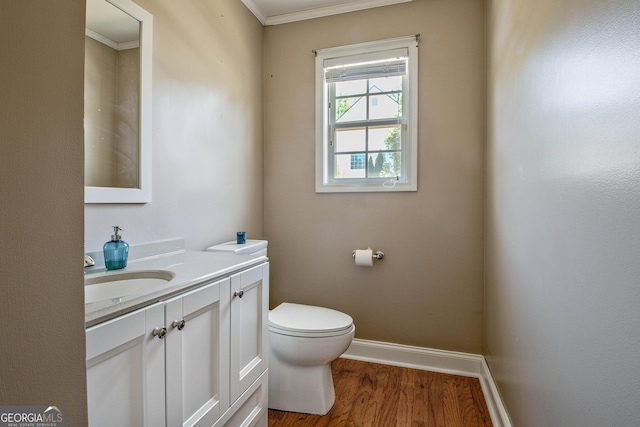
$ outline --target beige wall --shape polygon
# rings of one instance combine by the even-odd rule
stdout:
[[[51,0],[34,7],[32,3],[0,1],[0,52],[2,71],[0,86],[0,224],[5,244],[0,247],[0,319],[6,327],[0,328],[0,405],[61,405],[68,425],[86,425],[86,394],[83,303],[81,259],[85,240],[88,250],[99,248],[108,239],[111,225],[119,222],[127,231],[132,244],[173,237],[185,237],[191,248],[201,249],[209,243],[232,238],[237,229],[246,229],[251,237],[262,237],[262,26],[240,1],[210,0],[177,4],[171,1],[142,1],[138,2],[154,15],[154,201],[147,205],[95,205],[85,207],[86,228],[83,240],[83,108],[84,2]]]
[[[153,184],[153,202],[143,205],[86,205],[85,210],[85,237],[88,250],[99,250],[111,234],[111,225],[121,225],[124,240],[133,245],[167,238],[184,237],[188,249],[201,250],[212,244],[235,239],[235,231],[246,230],[250,238],[263,238],[263,202],[262,25],[239,0],[204,0],[181,2],[170,0],[135,0],[138,4],[151,13],[154,19],[152,104]]]
[[[85,154],[85,185],[94,186],[115,186],[116,180],[114,175],[115,151],[113,130],[115,125],[116,85],[117,80],[116,71],[118,52],[102,43],[85,35],[84,112]]]
[[[483,348],[515,426],[635,426],[640,418],[639,328],[640,178],[639,125],[640,97],[640,13],[637,2],[492,0],[489,10],[489,95],[486,176],[486,213],[483,217],[484,49],[484,3],[476,0],[428,0],[264,29],[264,70],[263,65],[263,29],[239,1],[175,2],[139,0],[155,16],[154,83],[154,203],[142,206],[87,206],[85,242],[94,250],[107,238],[114,221],[127,228],[133,243],[183,235],[194,250],[229,238],[237,228],[246,228],[250,237],[269,237],[272,262],[272,307],[283,300],[331,306],[354,316],[359,338],[475,352]],[[83,215],[82,94],[84,3],[53,0],[34,6],[20,2],[0,1],[0,53],[3,79],[0,83],[0,225],[5,243],[0,249],[0,343],[0,405],[63,405],[68,425],[85,425],[86,414],[81,256]],[[421,33],[420,60],[419,192],[399,194],[314,194],[313,59],[312,49]],[[350,250],[369,246],[386,252],[386,259],[369,269],[353,266]],[[264,228],[262,224],[262,86],[264,90]],[[486,232],[485,328],[483,336],[483,221]]]
[[[84,350],[84,308],[81,267],[83,222],[83,100],[84,2],[52,0],[39,3],[0,1],[0,65],[2,78],[0,82],[0,227],[2,238],[0,249],[0,362],[0,405],[57,405],[63,407],[65,425],[78,426],[86,424],[86,390]]]
[[[138,188],[139,96],[139,48],[133,48],[119,51],[91,38],[86,35],[85,39],[84,110],[85,151],[85,185],[100,187],[113,187]]]
[[[484,3],[476,0],[418,0],[410,3],[265,28],[264,56],[265,160],[265,229],[272,266],[271,307],[283,301],[320,305],[342,310],[355,318],[357,338],[480,353],[482,335],[484,82]],[[312,50],[420,33],[419,61],[419,192],[388,194],[315,194],[314,163],[314,57]],[[368,247],[385,252],[386,257],[372,268],[355,267],[351,250]]]
[[[490,367],[516,427],[566,427],[637,426],[640,419],[640,259],[640,3],[636,0],[567,0],[563,1],[493,0],[490,14],[489,87],[489,134],[487,151],[486,246],[486,312],[485,349]]]

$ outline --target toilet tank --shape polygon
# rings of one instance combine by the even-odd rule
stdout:
[[[243,244],[238,244],[234,241],[232,241],[209,247],[205,250],[208,252],[232,252],[238,255],[267,255],[267,249],[268,241],[264,240],[253,240],[249,239]]]

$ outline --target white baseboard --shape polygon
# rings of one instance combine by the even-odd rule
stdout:
[[[494,427],[512,427],[507,413],[485,359],[483,355],[433,349],[358,339],[354,339],[351,345],[341,357],[345,358],[397,366],[472,377],[479,379]]]

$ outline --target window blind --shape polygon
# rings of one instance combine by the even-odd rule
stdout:
[[[366,79],[380,77],[387,77],[405,75],[407,69],[408,49],[402,48],[341,57],[330,58],[324,59],[325,82],[330,83],[344,81]]]

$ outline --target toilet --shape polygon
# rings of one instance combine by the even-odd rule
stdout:
[[[347,350],[352,341],[355,331],[352,318],[342,312],[322,307],[288,303],[282,303],[269,313],[269,339],[270,345],[269,374],[269,407],[278,410],[324,415],[331,409],[335,400],[335,394],[330,363]]]
[[[321,307],[283,302],[269,312],[268,332],[269,338],[269,408],[284,411],[323,415],[329,412],[335,401],[335,393],[331,370],[331,362],[345,352],[351,343],[355,332],[355,326],[350,316],[337,310]],[[266,254],[267,240],[247,240],[245,244],[239,245],[233,242],[210,247],[206,251],[217,252],[233,252],[237,254]]]

